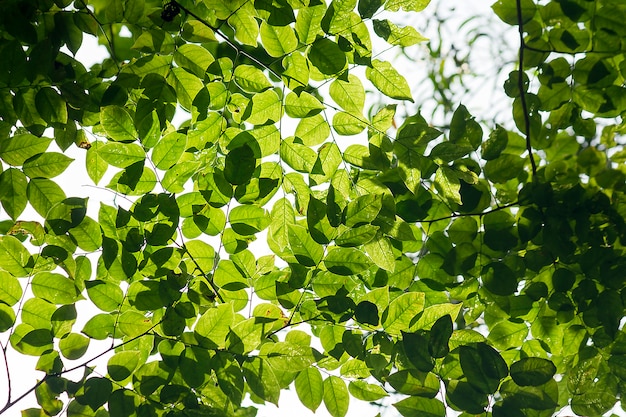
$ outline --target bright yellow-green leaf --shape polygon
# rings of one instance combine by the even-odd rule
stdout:
[[[378,90],[387,96],[395,99],[413,101],[409,86],[405,78],[387,61],[372,60],[371,67],[366,68],[366,78],[371,81]]]
[[[108,137],[117,142],[132,142],[136,140],[138,136],[132,119],[126,109],[118,106],[106,106],[100,110],[100,122]]]
[[[417,328],[417,315],[424,310],[425,294],[418,292],[410,292],[403,294],[392,300],[385,315],[383,315],[383,325],[386,331],[391,334],[399,334],[401,330]]]
[[[260,34],[263,45],[268,54],[273,57],[282,57],[294,51],[298,45],[298,40],[292,27],[290,26],[273,26],[263,21],[260,27]]]

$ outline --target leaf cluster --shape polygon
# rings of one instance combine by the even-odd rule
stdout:
[[[577,415],[603,415],[621,399],[626,378],[624,319],[625,174],[620,140],[624,127],[624,8],[621,2],[498,0],[492,8],[497,16],[520,30],[520,60],[503,87],[511,99],[511,127],[481,125],[464,105],[453,105],[448,129],[436,129],[417,111],[401,114],[415,100],[406,77],[377,53],[374,36],[391,47],[406,48],[426,40],[416,29],[381,18],[384,12],[417,13],[428,7],[428,0],[238,1],[75,0],[12,0],[0,3],[0,204],[0,326],[2,351],[37,357],[35,391],[39,408],[26,409],[22,415],[115,416],[254,416],[258,405],[278,402],[282,392],[292,386],[303,405],[314,411],[323,404],[333,417],[345,417],[351,400],[390,402],[401,415],[445,416],[448,407],[468,415],[549,416],[569,405]],[[93,205],[85,196],[66,196],[64,176],[81,161],[90,182],[116,194],[123,203]],[[96,36],[110,56],[87,69],[76,57],[85,36]],[[24,397],[10,393],[0,415]],[[367,92],[375,92],[383,104],[367,107]],[[106,370],[92,366],[95,359],[106,355]],[[68,375],[77,369],[84,372],[78,380]]]

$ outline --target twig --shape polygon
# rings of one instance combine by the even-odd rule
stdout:
[[[518,24],[519,36],[520,40],[519,55],[518,82],[518,86],[520,94],[520,98],[524,119],[524,124],[526,140],[526,145],[532,169],[533,176],[536,174],[537,168],[532,151],[531,138],[531,125],[530,116],[528,110],[528,105],[524,90],[524,56],[525,46],[522,13],[521,0],[516,0]]]

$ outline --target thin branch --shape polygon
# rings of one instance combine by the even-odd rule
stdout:
[[[525,46],[522,13],[521,0],[516,0],[519,36],[520,40],[519,55],[518,82],[518,86],[520,94],[520,98],[524,120],[524,127],[526,139],[526,147],[529,155],[530,163],[531,163],[533,176],[536,174],[537,168],[532,151],[531,138],[531,123],[524,88],[524,56]]]
[[[58,372],[51,373],[44,375],[44,377],[33,386],[26,391],[17,398],[13,400],[9,400],[0,410],[0,415],[2,414],[31,393],[38,387],[52,377],[58,377],[62,375],[87,366],[91,362],[101,357],[118,348],[134,341],[140,338],[151,334],[152,330],[162,323],[162,319],[159,322],[153,325],[144,332],[123,342],[109,348],[97,355],[71,368],[65,369]]]
[[[11,402],[12,385],[11,382],[10,371],[8,362],[7,351],[8,346],[9,342],[7,340],[7,345],[4,345],[0,344],[1,349],[2,347],[2,352],[4,360],[4,365],[6,370],[7,378],[7,389],[8,393],[7,398],[7,404]]]
[[[509,203],[495,208],[489,211],[483,212],[459,213],[454,213],[450,215],[433,219],[427,220],[418,220],[419,223],[433,223],[445,220],[449,220],[455,218],[461,217],[478,216],[482,216],[505,209],[511,207],[517,206],[520,204],[519,201],[514,201],[516,202]]]
[[[249,54],[242,50],[217,28],[212,25],[184,6],[177,2],[178,1],[173,0],[172,2],[180,7],[180,9],[197,20],[204,25],[212,30],[216,34],[221,37],[226,44],[227,44],[237,52],[243,55],[254,62],[258,65],[265,68],[269,71],[280,80],[281,74],[278,73],[270,67],[270,65],[264,63],[257,58]]]

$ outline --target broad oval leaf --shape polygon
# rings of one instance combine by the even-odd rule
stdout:
[[[71,304],[77,301],[81,298],[80,294],[74,282],[69,278],[57,273],[47,272],[40,272],[34,276],[31,285],[33,292],[36,296],[49,301],[55,304]]]
[[[372,60],[371,66],[366,68],[366,78],[371,81],[378,90],[389,97],[395,99],[413,101],[409,86],[405,78],[396,71],[389,62],[377,60]]]
[[[105,106],[100,111],[100,121],[104,130],[111,139],[118,142],[132,142],[139,138],[131,116],[124,108],[117,106]]]
[[[556,367],[551,360],[535,357],[527,357],[529,358],[524,358],[512,364],[510,370],[511,376],[517,385],[524,386],[540,386],[551,380],[556,372]]]
[[[339,275],[352,275],[357,274],[369,268],[372,263],[368,257],[359,250],[352,248],[335,247],[329,250],[328,251],[324,259],[324,264],[329,271]]]

